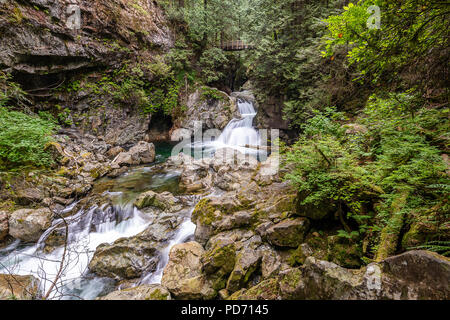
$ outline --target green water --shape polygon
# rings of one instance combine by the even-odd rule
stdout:
[[[156,158],[154,163],[142,166],[133,167],[125,174],[117,178],[111,178],[105,177],[96,182],[92,193],[100,194],[104,192],[121,193],[120,202],[131,202],[141,193],[151,190],[159,193],[168,191],[174,194],[180,194],[179,182],[180,176],[180,172],[165,172],[159,165],[167,160],[171,155],[174,144],[166,142],[155,144],[156,152]]]

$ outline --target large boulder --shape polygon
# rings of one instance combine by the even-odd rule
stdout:
[[[0,241],[1,241],[8,235],[9,231],[9,225],[8,221],[9,217],[7,212],[3,211],[0,211]]]
[[[158,193],[151,191],[143,193],[138,196],[134,203],[135,206],[140,209],[152,206],[160,209],[164,211],[175,212],[181,210],[182,206],[177,198],[173,194],[169,192]]]
[[[0,300],[32,300],[38,298],[40,294],[39,291],[39,280],[32,276],[10,275],[0,274]]]
[[[209,250],[207,250],[202,258],[203,268],[204,272],[212,283],[213,288],[218,291],[225,288],[229,274],[232,272],[235,265],[236,255],[236,248],[234,242],[230,239],[224,238],[226,239],[218,239],[211,244]]]
[[[155,146],[151,143],[146,142],[141,140],[137,145],[133,146],[128,152],[122,152],[117,155],[112,163],[120,166],[125,165],[136,165],[150,163],[154,162],[156,154],[155,151]]]
[[[259,266],[261,260],[261,256],[259,251],[253,250],[249,248],[245,248],[238,254],[235,266],[228,280],[226,289],[230,292],[234,292],[245,286],[254,272],[256,271]]]
[[[351,270],[343,268],[333,263],[309,257],[302,268],[302,278],[297,282],[297,288],[293,289],[296,295],[288,297],[295,299],[340,299],[372,300],[383,299],[406,300],[441,299],[447,301],[450,297],[450,259],[425,251],[410,251],[398,256],[391,257],[379,263],[373,263],[359,270]]]
[[[164,270],[161,284],[169,290],[173,296],[179,299],[211,299],[216,296],[216,292],[212,287],[206,277],[202,272],[202,264],[201,259],[205,252],[202,246],[196,242],[190,242],[177,245],[172,248],[169,255],[169,262]]]
[[[151,272],[155,270],[159,260],[158,257],[159,253],[156,248],[152,247],[149,243],[142,242],[135,238],[125,239],[118,240],[112,244],[104,244],[97,247],[96,251],[89,265],[89,269],[100,276],[108,277],[120,280],[125,279],[132,279],[140,277],[144,272]]]
[[[23,209],[15,211],[9,218],[9,234],[13,237],[21,240],[27,242],[34,242],[38,241],[43,232],[50,227],[52,222],[53,214],[48,208],[42,208],[40,209]]]
[[[280,247],[290,247],[295,248],[299,246],[304,240],[306,235],[309,230],[309,220],[305,218],[299,218],[291,219],[293,218],[284,220],[279,223],[274,225],[267,229],[264,236],[270,244]]]
[[[150,285],[144,285],[132,288],[116,291],[113,292],[99,299],[100,300],[171,300],[171,296],[169,291],[161,285],[153,284]]]

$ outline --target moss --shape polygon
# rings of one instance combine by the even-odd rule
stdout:
[[[357,268],[361,267],[362,263],[362,249],[358,243],[354,243],[346,239],[335,236],[329,236],[328,239],[328,260],[333,262],[343,267],[350,268]]]
[[[151,294],[145,299],[148,300],[167,300],[169,295],[168,293],[162,293],[160,289],[156,289],[151,292]]]
[[[199,201],[194,210],[192,216],[193,220],[201,222],[204,225],[211,225],[214,221],[216,217],[215,218],[215,213],[216,209],[211,205],[211,199],[206,198]]]

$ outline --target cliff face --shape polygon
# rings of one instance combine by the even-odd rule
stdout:
[[[21,1],[5,0],[0,2],[0,69],[11,74],[27,93],[33,111],[49,111],[55,114],[64,110],[68,125],[74,129],[103,138],[111,146],[117,145],[129,147],[142,140],[148,140],[148,131],[151,123],[157,126],[168,119],[152,120],[151,116],[142,114],[130,100],[117,102],[114,96],[119,89],[111,90],[104,84],[118,81],[113,74],[116,71],[153,62],[157,56],[165,54],[173,46],[174,36],[161,8],[154,1],[142,0],[112,0],[108,1],[94,0],[39,0]],[[144,79],[151,85],[152,76],[149,72]],[[128,70],[121,74],[127,76]]]
[[[139,0],[134,1],[120,0],[101,1],[97,0],[79,0],[77,5],[72,5],[73,1],[61,0],[41,0],[19,1],[5,0],[0,2],[0,32],[2,41],[0,43],[0,66],[7,71],[20,74],[43,75],[55,74],[89,67],[104,66],[117,66],[123,59],[134,55],[138,55],[141,50],[166,50],[173,45],[173,37],[161,10],[153,1]],[[119,46],[125,47],[129,50],[114,50]]]

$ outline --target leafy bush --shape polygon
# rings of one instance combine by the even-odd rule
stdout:
[[[51,155],[45,151],[46,145],[52,141],[52,134],[56,127],[54,122],[40,118],[41,117],[27,115],[23,113],[15,111],[10,111],[4,107],[0,107],[0,165],[4,167],[15,166],[49,166],[52,162]]]
[[[200,59],[200,65],[202,70],[202,74],[207,84],[209,84],[220,81],[225,79],[226,76],[223,71],[224,67],[228,62],[227,58],[223,51],[219,48],[210,48],[212,49],[205,50],[202,55]]]
[[[411,221],[417,212],[430,212],[432,208],[447,211],[446,199],[450,178],[445,174],[446,166],[441,157],[439,149],[433,144],[448,127],[447,113],[444,108],[431,110],[415,107],[415,97],[407,94],[392,94],[385,97],[372,96],[355,124],[360,130],[348,130],[342,124],[342,115],[331,110],[327,113],[318,113],[306,122],[302,129],[304,133],[294,145],[286,149],[284,155],[285,164],[289,167],[289,173],[284,177],[294,184],[300,193],[307,195],[303,199],[303,204],[313,204],[330,203],[343,213],[347,221],[354,221],[349,225],[359,225],[358,231],[361,237],[368,232],[376,232],[390,223],[401,223]],[[354,237],[354,231],[344,224],[346,230],[339,233],[342,237]],[[392,220],[393,208],[401,212],[405,219]],[[405,197],[401,207],[397,207],[404,195]],[[410,110],[416,110],[412,115]]]

